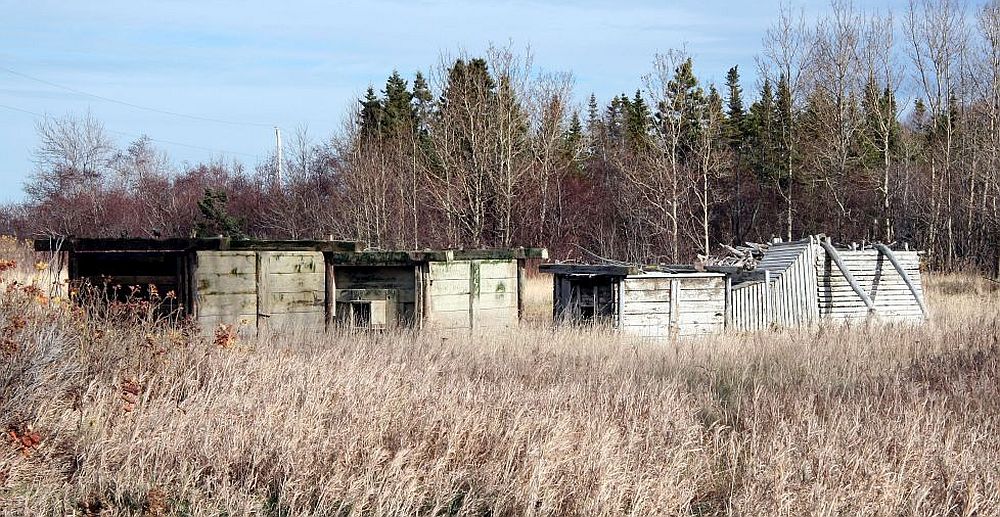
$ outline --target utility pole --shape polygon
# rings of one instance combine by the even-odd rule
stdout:
[[[283,153],[282,148],[280,128],[275,126],[276,149],[277,171],[277,184],[280,188],[283,184]]]

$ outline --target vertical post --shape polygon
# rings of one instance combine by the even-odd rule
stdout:
[[[414,272],[414,312],[412,326],[416,329],[422,329],[424,317],[425,302],[423,294],[424,288],[424,277],[421,263],[416,263],[413,268]]]
[[[276,159],[277,163],[276,174],[277,174],[276,181],[278,187],[281,188],[283,184],[283,153],[281,140],[280,127],[274,126],[276,142]]]
[[[268,280],[268,260],[270,253],[259,251],[255,253],[256,272],[257,309],[256,326],[257,334],[262,335],[264,329],[268,327],[267,320],[271,315],[270,298],[270,286]]]
[[[732,326],[732,310],[733,305],[732,288],[732,280],[729,274],[726,274],[725,279],[724,310],[724,329],[729,330]]]
[[[336,300],[336,287],[335,270],[334,265],[328,257],[325,261],[325,306],[325,327],[328,332],[335,321],[337,311]]]
[[[625,303],[625,287],[626,277],[619,277],[617,288],[617,301],[616,310],[618,323],[617,327],[620,329],[624,329]]]
[[[766,327],[770,327],[774,322],[772,297],[771,282],[771,275],[770,270],[765,270],[764,290],[765,304],[765,319]]]
[[[517,271],[517,288],[516,292],[517,300],[517,308],[518,322],[523,321],[524,317],[524,297],[526,280],[525,261],[524,259],[517,259],[516,263]]]
[[[480,284],[480,263],[475,260],[469,261],[470,275],[470,287],[469,312],[470,320],[469,325],[470,331],[476,329],[476,321],[479,310]]]
[[[679,297],[680,283],[678,279],[671,279],[670,284],[670,308],[669,323],[670,333],[672,337],[676,337],[679,329]]]
[[[556,273],[552,275],[553,281],[552,297],[553,301],[552,305],[553,309],[552,314],[553,323],[558,323],[559,316],[561,311],[560,307],[561,303],[560,294],[561,290],[560,288],[562,275]]]
[[[430,287],[432,282],[432,276],[429,262],[424,262],[419,265],[421,270],[422,286],[421,296],[423,300],[422,305],[423,320],[429,324],[433,311],[433,300]]]

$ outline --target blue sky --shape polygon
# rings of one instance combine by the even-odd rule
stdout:
[[[349,107],[370,83],[379,88],[394,68],[408,77],[439,62],[443,54],[479,53],[491,42],[531,48],[537,69],[573,72],[576,94],[581,103],[591,91],[603,102],[619,92],[635,92],[655,53],[685,46],[695,58],[696,71],[703,80],[723,82],[727,68],[738,64],[745,75],[745,89],[752,90],[761,35],[779,9],[778,1],[767,0],[742,3],[707,0],[617,2],[540,0],[499,1],[371,1],[367,2],[137,1],[68,2],[0,0],[0,203],[22,199],[22,183],[32,170],[36,117],[23,111],[58,116],[91,112],[123,145],[141,133],[157,140],[177,164],[221,158],[238,159],[251,166],[271,152],[275,124],[287,132],[306,124],[313,138],[325,138],[338,129]],[[80,91],[156,109],[257,125],[218,124],[136,109],[47,85],[5,69]],[[820,8],[825,2],[802,3],[807,14]]]

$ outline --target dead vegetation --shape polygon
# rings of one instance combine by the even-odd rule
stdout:
[[[600,329],[550,329],[541,324],[514,332],[478,337],[408,333],[331,335],[321,340],[292,336],[269,342],[237,341],[225,347],[157,320],[147,306],[124,303],[96,316],[24,283],[30,264],[17,285],[7,270],[0,293],[0,403],[0,513],[7,515],[926,515],[987,515],[999,512],[1000,411],[998,349],[1000,296],[992,283],[958,275],[930,276],[927,285],[935,322],[925,327],[827,327],[654,344],[617,336]],[[527,291],[544,304],[546,283]]]

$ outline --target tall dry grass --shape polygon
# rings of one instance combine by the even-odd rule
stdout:
[[[928,282],[935,322],[923,327],[829,327],[658,344],[625,338],[602,330],[531,328],[485,336],[446,339],[429,333],[343,334],[252,342],[204,339],[157,321],[145,307],[123,305],[97,317],[7,281],[0,288],[0,338],[6,343],[0,364],[0,423],[7,434],[0,447],[0,513],[15,515],[989,515],[1000,513],[1000,400],[998,396],[998,295],[992,284],[960,276],[938,276]]]

